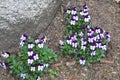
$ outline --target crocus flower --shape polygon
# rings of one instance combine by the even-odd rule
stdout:
[[[8,58],[10,55],[10,53],[8,52],[2,52],[1,56],[4,58]]]
[[[9,65],[7,62],[3,62],[5,63],[2,63],[4,69],[5,69],[10,66]]]
[[[35,66],[32,65],[30,69],[30,71],[35,71]]]
[[[97,48],[101,48],[102,43],[100,42],[102,41],[96,41],[96,46]]]
[[[83,6],[84,11],[88,11],[89,10],[87,5],[86,4],[84,5]]]
[[[84,11],[83,14],[85,16],[89,15],[88,11]]]
[[[32,42],[28,42],[28,48],[32,49],[34,47],[34,43]]]
[[[81,57],[79,61],[80,63],[80,64],[84,65],[86,61],[86,59],[82,57],[82,59]]]
[[[80,15],[84,15],[83,10],[80,10]]]
[[[47,63],[43,65],[45,66],[43,67],[48,67],[50,65]]]
[[[44,67],[44,65],[40,63],[38,63],[38,71],[43,71]]]
[[[20,46],[24,46],[25,42],[25,40],[21,40],[20,42]]]
[[[33,55],[32,55],[34,59],[35,60],[39,59],[38,54],[37,53],[33,53]]]
[[[98,33],[100,33],[101,32],[100,27],[95,26],[97,27],[95,27],[95,32]]]
[[[38,76],[37,78],[36,76],[36,80],[40,80],[42,79]]]
[[[105,51],[107,50],[107,46],[104,44],[101,45],[102,50],[106,50]]]
[[[86,45],[88,40],[87,39],[83,39],[82,41],[81,39],[81,45]]]
[[[36,44],[39,43],[40,39],[39,41],[39,38],[36,38],[34,39]]]
[[[25,40],[29,37],[25,34],[23,34],[20,39],[21,40]]]
[[[72,18],[70,22],[71,25],[75,25],[76,22],[75,19]]]
[[[75,14],[71,16],[73,17],[72,18],[77,21],[78,20],[78,16],[79,15]]]
[[[88,36],[88,42],[93,43],[94,36],[93,38],[93,36]]]
[[[59,40],[59,43],[62,47],[64,44],[65,43],[61,40]]]
[[[32,64],[34,60],[33,56],[29,56],[27,62],[28,60],[28,64]]]
[[[66,13],[70,14],[71,13],[71,9],[68,9]]]
[[[85,22],[89,22],[90,21],[90,17],[91,16],[88,15],[84,16],[84,20]]]
[[[44,44],[43,40],[42,42],[41,40],[38,44],[38,45],[39,48],[43,48]]]
[[[41,39],[42,42],[45,43],[46,43],[47,39],[46,35],[45,37],[44,35]]]
[[[81,37],[83,37],[84,33],[81,31],[79,35]]]
[[[75,47],[76,48],[78,44],[78,41],[77,40],[73,40],[72,43],[72,47]]]
[[[72,44],[72,40],[71,37],[67,37],[66,39],[68,44]]]
[[[88,31],[87,34],[88,36],[92,36],[93,32],[94,31]]]
[[[107,32],[105,32],[105,35],[108,42],[110,42],[110,34]]]
[[[96,51],[92,51],[91,56],[92,56],[96,55]]]
[[[86,45],[81,45],[81,48],[84,52],[86,48]]]
[[[71,11],[72,9],[71,14],[76,14],[77,13],[77,9],[78,8],[74,7],[71,9]]]
[[[91,50],[95,50],[96,46],[96,44],[92,43],[91,42],[90,48]]]
[[[23,80],[25,79],[27,74],[25,73],[21,73],[20,76]]]
[[[100,38],[104,38],[104,34],[102,33],[100,33],[99,36]]]
[[[28,55],[28,56],[32,56],[33,54],[33,50],[32,49],[28,49],[28,53],[27,51]]]
[[[76,33],[72,33],[69,37],[73,40],[74,39],[76,39]]]

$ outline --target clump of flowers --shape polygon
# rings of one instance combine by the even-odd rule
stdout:
[[[4,62],[0,62],[0,67],[2,67],[6,69],[7,68],[8,68],[10,73],[13,74],[17,75],[17,77],[18,77],[22,80],[39,80],[43,79],[41,77],[44,73],[45,72],[46,72],[50,69],[48,68],[51,63],[56,60],[56,56],[57,57],[53,50],[48,48],[49,47],[45,44],[47,39],[44,35],[41,39],[37,38],[34,39],[25,34],[23,34],[20,39],[20,52],[17,54],[12,54],[12,55],[8,52],[4,52],[0,55],[6,59],[6,61]]]
[[[66,22],[67,20],[66,33],[66,39],[64,41],[60,41],[61,49],[63,53],[63,55],[70,55],[76,59],[78,61],[79,61],[81,65],[84,65],[89,63],[92,62],[100,61],[102,57],[103,57],[106,50],[107,50],[108,42],[110,42],[110,34],[101,28],[97,26],[95,27],[91,27],[91,21],[90,16],[88,12],[89,9],[87,5],[86,4],[83,6],[83,10],[79,10],[75,7],[72,8],[67,10],[66,15],[65,13]]]

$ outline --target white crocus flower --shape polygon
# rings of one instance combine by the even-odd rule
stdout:
[[[37,80],[41,80],[41,78],[39,76],[35,79]]]
[[[28,42],[28,48],[32,49],[34,46],[33,42]]]
[[[91,53],[91,57],[92,56],[96,55],[96,51],[94,51]]]
[[[66,13],[70,14],[71,12],[71,10],[69,8]]]
[[[10,55],[10,53],[8,52],[2,52],[1,56],[4,58],[8,58]]]
[[[35,67],[33,66],[32,65],[30,70],[32,71],[35,71]]]
[[[44,65],[38,65],[38,71],[43,71],[44,67]]]
[[[43,65],[45,66],[43,67],[48,67],[50,65],[47,63]]]
[[[61,46],[65,44],[64,43],[62,40],[59,40],[59,43]]]
[[[32,49],[29,49],[27,53],[28,53],[28,56],[32,56],[33,54],[33,53]]]
[[[80,62],[81,65],[85,65],[86,59],[84,58],[80,58],[79,62]]]
[[[22,73],[21,72],[20,77],[24,80],[27,74],[26,73]]]
[[[83,32],[82,32],[78,35],[82,37],[84,35]]]
[[[86,48],[86,46],[85,45],[81,45],[81,48],[84,52]]]
[[[71,19],[70,23],[71,25],[75,25],[76,21],[73,19]]]

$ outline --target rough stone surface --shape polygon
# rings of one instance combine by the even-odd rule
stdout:
[[[59,7],[62,2],[60,1],[62,0],[0,0],[0,50],[6,50],[11,48],[12,47],[18,46],[18,44],[19,38],[21,34],[26,33],[32,36],[36,36],[38,35],[45,30],[52,20],[54,18],[55,14]]]

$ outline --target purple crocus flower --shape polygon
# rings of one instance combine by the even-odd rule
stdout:
[[[81,57],[79,61],[81,65],[85,65],[86,59],[82,57]]]
[[[67,12],[66,13],[70,14],[71,13],[71,9],[67,9]]]
[[[35,60],[39,59],[38,54],[37,53],[33,53],[33,55],[32,55],[34,59]]]
[[[93,36],[88,36],[88,42],[93,43],[94,36],[93,38]]]
[[[84,5],[83,6],[84,11],[88,11],[89,10],[87,5],[86,4]]]
[[[35,37],[37,38],[34,38],[36,44],[39,43],[40,39],[39,41],[39,38]]]
[[[71,39],[76,39],[76,33],[73,33],[70,35]]]
[[[9,67],[9,63],[5,62],[3,63],[2,64],[4,69],[5,69]]]
[[[106,51],[107,49],[107,48],[106,44],[102,44],[101,47],[102,50]]]
[[[28,48],[32,49],[34,47],[34,43],[32,42],[28,42]]]
[[[72,47],[75,47],[76,48],[78,44],[78,41],[77,40],[73,40],[72,43]]]
[[[89,15],[88,11],[84,11],[83,14],[85,16]]]
[[[108,42],[110,42],[110,36],[109,32],[105,32],[105,36]]]
[[[42,42],[41,40],[38,44],[38,45],[39,48],[43,48],[44,44],[43,40]]]
[[[38,71],[43,71],[44,67],[45,66],[41,63],[39,63],[37,64],[38,68]]]
[[[27,34],[23,34],[23,36],[22,34],[20,40],[23,40],[21,41],[28,39],[28,38]]]
[[[97,48],[101,48],[102,42],[100,41],[96,41],[96,46]]]
[[[81,45],[81,48],[84,52],[86,48],[86,45]]]
[[[33,54],[33,50],[32,49],[28,49],[28,53],[27,51],[28,55],[28,56],[32,56]]]
[[[72,44],[72,40],[71,37],[67,37],[66,39],[68,44]]]
[[[71,14],[76,14],[77,13],[77,9],[78,8],[74,7],[70,9],[72,10]]]
[[[84,14],[83,10],[80,10],[80,15],[84,15]]]
[[[41,38],[41,42],[42,40],[44,44],[47,40],[47,37],[45,36],[44,36]]]
[[[90,15],[86,15],[85,17],[84,15],[84,20],[85,22],[89,22],[90,20]]]
[[[93,50],[95,50],[96,46],[96,44],[95,43],[91,43],[90,45],[90,49]]]
[[[27,62],[28,60],[28,64],[32,64],[34,60],[34,57],[33,56],[29,56]]]
[[[24,45],[26,41],[25,40],[21,40],[20,42],[20,46],[24,46]]]
[[[76,20],[72,18],[70,22],[71,25],[75,25],[76,21]]]
[[[1,56],[4,58],[8,58],[10,55],[10,53],[8,52],[2,52]]]
[[[73,14],[72,17],[73,19],[77,21],[78,19],[78,15],[77,14]]]

